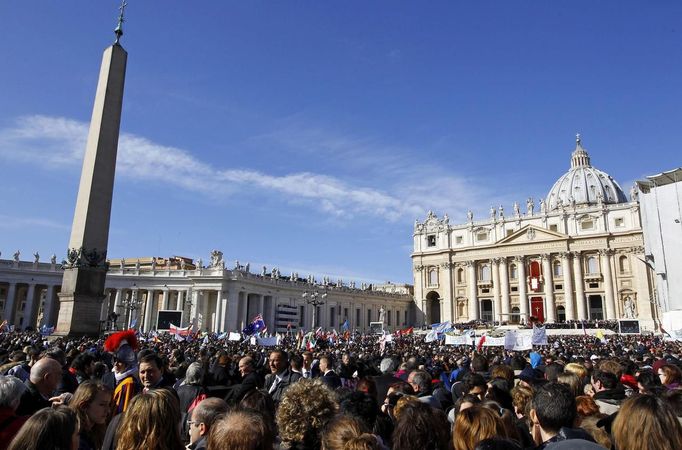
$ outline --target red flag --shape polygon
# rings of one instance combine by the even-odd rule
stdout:
[[[484,344],[486,340],[486,334],[482,335],[479,341],[477,346],[477,350],[480,352],[481,351]]]

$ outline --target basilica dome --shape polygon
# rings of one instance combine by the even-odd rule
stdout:
[[[626,202],[627,198],[618,183],[609,175],[591,166],[588,153],[581,145],[580,134],[576,138],[576,147],[572,154],[570,170],[557,180],[547,195],[546,202],[548,211],[556,209],[563,205],[567,207],[574,205],[579,206],[595,205],[600,203],[611,204]]]

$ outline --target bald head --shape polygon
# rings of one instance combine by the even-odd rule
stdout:
[[[45,395],[51,395],[53,391],[57,388],[61,380],[61,376],[62,368],[60,363],[49,357],[44,357],[36,362],[32,367],[30,373],[30,380],[37,388],[39,392]]]

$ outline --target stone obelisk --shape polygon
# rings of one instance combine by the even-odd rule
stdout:
[[[121,5],[118,25],[115,30],[116,39],[113,45],[105,49],[102,61],[84,158],[67,256],[63,264],[64,272],[61,291],[59,313],[55,335],[62,336],[97,335],[100,330],[100,312],[103,299],[107,265],[106,260],[113,190],[127,59],[127,53],[120,44],[125,3]]]

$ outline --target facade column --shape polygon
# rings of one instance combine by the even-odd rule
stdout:
[[[181,311],[184,310],[183,299],[183,295],[185,291],[179,289],[176,293],[176,297],[175,310]]]
[[[100,321],[106,321],[106,319],[108,315],[109,306],[111,302],[111,298],[113,290],[111,289],[105,289],[104,293],[105,297],[102,302],[100,309]]]
[[[492,316],[493,322],[498,321],[500,324],[502,320],[500,313],[501,311],[500,304],[500,279],[499,270],[500,258],[492,258],[491,263],[493,287],[493,314]]]
[[[25,312],[24,314],[23,329],[29,326],[34,327],[32,316],[35,309],[36,298],[35,292],[36,284],[29,284],[26,300]]]
[[[144,331],[147,332],[151,331],[152,321],[153,308],[154,296],[154,290],[147,290],[147,294],[146,298],[144,320]]]
[[[510,322],[510,296],[509,281],[507,260],[506,256],[500,259],[499,270],[500,283],[501,295],[501,313],[502,321]]]
[[[227,305],[227,329],[231,331],[238,330],[239,324],[238,325],[239,316],[238,312],[239,308],[239,292],[234,288],[228,291]]]
[[[573,291],[573,273],[570,267],[570,252],[563,252],[561,255],[562,272],[564,279],[564,296],[566,317],[566,321],[576,320],[575,313]]]
[[[163,291],[162,296],[163,294],[162,301],[162,310],[168,310],[169,308],[169,288],[166,287]]]
[[[200,298],[198,289],[193,289],[192,294],[190,312],[190,317],[189,322],[192,324],[194,331],[198,331],[200,326],[199,319],[199,307],[198,303]]]
[[[554,290],[551,263],[551,254],[543,254],[541,256],[543,269],[544,285],[546,322],[551,323],[556,323],[556,308],[554,296]]]
[[[47,285],[45,304],[43,314],[43,322],[47,327],[51,327],[54,320],[53,313],[54,303],[55,289],[55,285]]]
[[[612,320],[616,319],[615,298],[614,294],[613,281],[611,266],[611,256],[614,252],[610,249],[603,249],[599,251],[601,262],[601,267],[603,272],[606,302],[606,320]]]
[[[471,260],[466,262],[468,270],[467,278],[469,294],[468,297],[468,305],[469,321],[479,319],[479,312],[477,294],[476,266],[476,261]]]
[[[526,265],[525,267],[525,256],[516,256],[515,260],[517,267],[518,287],[520,319],[525,323],[527,323],[529,316],[529,304],[527,294]]]
[[[10,282],[9,284],[7,297],[3,314],[4,321],[6,319],[8,324],[14,324],[14,307],[16,296],[16,282]]]
[[[444,279],[445,285],[443,303],[441,314],[441,322],[454,321],[453,309],[454,309],[453,280],[452,272],[453,270],[454,264],[450,262],[446,262],[441,265],[444,273]]]
[[[577,320],[588,320],[588,316],[586,306],[585,290],[583,273],[582,268],[582,257],[580,251],[573,251],[573,277],[575,284],[577,315]]]

